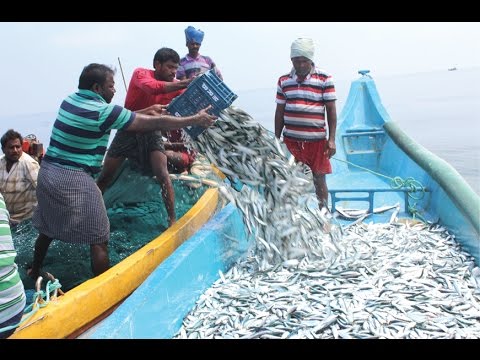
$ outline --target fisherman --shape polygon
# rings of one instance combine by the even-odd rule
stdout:
[[[213,69],[216,75],[222,80],[223,80],[222,74],[212,59],[208,56],[200,55],[199,50],[202,44],[204,37],[204,33],[202,30],[194,28],[193,26],[189,26],[185,29],[186,45],[189,52],[180,61],[180,65],[177,71],[177,78],[178,80],[193,78],[200,74]]]
[[[171,179],[169,175],[166,153],[161,131],[137,134],[127,131],[118,131],[115,136],[106,155],[102,171],[97,180],[98,186],[103,193],[111,183],[116,173],[126,158],[132,161],[142,172],[154,175],[162,190],[162,195],[168,215],[168,227],[172,226],[176,222],[175,205],[175,194]],[[175,79],[176,72],[179,65],[180,57],[175,50],[163,47],[156,52],[153,59],[153,70],[144,68],[138,68],[134,70],[125,99],[125,108],[134,111],[157,104],[166,105],[174,98],[182,93],[191,81],[191,79],[179,81]]]
[[[169,173],[186,173],[191,172],[204,177],[204,171],[199,170],[201,163],[204,158],[201,154],[199,158],[200,162],[195,160],[199,154],[190,146],[188,146],[188,137],[184,129],[180,129],[163,132],[167,139],[165,146],[168,163]],[[188,79],[192,79],[205,72],[213,69],[218,77],[223,80],[221,72],[210,57],[206,56],[200,55],[199,50],[204,38],[204,32],[189,25],[185,30],[186,45],[189,52],[180,60],[180,64],[177,70],[176,76],[178,80]],[[200,166],[193,166],[200,163]]]
[[[93,177],[100,170],[111,130],[116,129],[132,132],[149,132],[173,129],[192,125],[206,127],[212,125],[216,117],[207,113],[209,108],[203,109],[193,116],[177,117],[165,114],[165,106],[156,105],[134,112],[116,105],[110,104],[115,93],[114,71],[106,65],[93,63],[84,68],[79,79],[78,92],[67,97],[62,103],[53,127],[50,144],[42,162],[39,173],[37,191],[38,204],[31,222],[40,233],[36,241],[32,268],[26,271],[32,278],[37,279],[49,246],[53,239],[77,245],[89,245],[92,270],[94,277],[109,269],[108,243],[110,236],[110,225],[102,195]]]
[[[23,138],[20,133],[10,128],[1,138],[1,144],[4,155],[0,159],[0,191],[3,195],[10,215],[10,226],[13,226],[32,217],[34,209],[37,204],[36,190],[37,184],[37,179],[40,166],[38,162],[25,152],[22,147],[23,143]]]
[[[275,135],[279,140],[283,132],[283,140],[289,150],[298,162],[302,162],[312,170],[313,180],[320,208],[328,206],[328,190],[325,175],[332,172],[331,164],[329,159],[336,153],[335,141],[337,120],[335,100],[337,99],[332,76],[323,70],[315,67],[314,60],[314,44],[311,38],[297,38],[291,45],[291,52],[290,56],[293,67],[290,72],[280,77],[277,83],[275,122]],[[328,123],[328,136],[326,129],[326,123]]]

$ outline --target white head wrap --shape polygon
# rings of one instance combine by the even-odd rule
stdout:
[[[312,39],[308,38],[298,38],[292,43],[291,48],[291,54],[290,58],[292,58],[302,56],[307,58],[312,61],[314,61],[314,43]]]

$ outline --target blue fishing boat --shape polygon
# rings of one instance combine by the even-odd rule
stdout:
[[[480,198],[452,166],[417,143],[401,130],[398,124],[391,120],[382,103],[374,82],[367,70],[361,70],[359,79],[352,82],[348,98],[339,118],[337,130],[337,153],[332,161],[333,174],[327,176],[332,212],[344,215],[337,219],[344,224],[349,221],[349,209],[356,209],[357,214],[363,214],[362,218],[377,223],[388,222],[393,216],[410,221],[420,221],[440,224],[455,236],[455,240],[474,257],[476,264],[480,264]],[[238,259],[244,255],[251,238],[242,222],[241,212],[230,203],[220,211],[199,231],[181,246],[154,271],[140,287],[107,318],[82,336],[86,338],[172,338],[180,329],[183,319],[194,306],[200,295],[218,279],[220,271],[225,272]],[[376,211],[380,207],[391,211]]]

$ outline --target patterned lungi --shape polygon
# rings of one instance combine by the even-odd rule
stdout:
[[[92,176],[82,170],[64,168],[59,165],[43,160],[38,175],[37,193],[38,205],[32,218],[32,223],[39,232],[51,238],[74,244],[98,244],[108,242],[110,235],[110,225],[102,195]]]

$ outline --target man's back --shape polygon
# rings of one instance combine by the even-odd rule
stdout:
[[[50,144],[44,157],[45,160],[71,168],[82,169],[91,174],[95,174],[100,171],[110,134],[111,129],[126,129],[135,118],[135,114],[129,110],[105,101],[101,95],[90,90],[80,89],[75,93],[66,97],[62,103],[52,130]]]
[[[15,315],[20,314],[16,317],[21,317],[26,303],[26,298],[24,288],[18,272],[18,268],[15,262],[16,253],[13,242],[9,225],[9,216],[5,206],[4,199],[0,193],[0,251],[3,255],[0,259],[0,324],[7,322],[12,319],[15,319]],[[4,333],[0,333],[0,338],[7,336],[13,331],[11,330]],[[0,328],[4,328],[2,324]],[[14,325],[18,323],[16,321]]]

